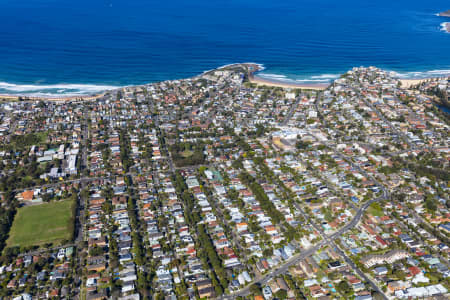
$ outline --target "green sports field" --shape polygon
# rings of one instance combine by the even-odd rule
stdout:
[[[73,201],[69,200],[60,201],[19,208],[15,217],[9,236],[7,243],[8,247],[17,246],[26,246],[39,245],[47,243],[52,243],[71,238],[72,218],[72,205]]]

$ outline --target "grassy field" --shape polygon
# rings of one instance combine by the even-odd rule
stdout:
[[[182,152],[181,151],[181,156],[185,158],[187,158],[192,156],[194,152],[190,150],[186,150]]]
[[[66,239],[70,239],[71,235],[72,221],[72,205],[73,201],[69,200],[53,202],[39,205],[29,206],[23,207],[19,209],[14,219],[7,243],[8,247],[17,246],[24,246],[39,245],[47,243],[54,243]]]
[[[48,137],[48,133],[49,132],[46,131],[42,132],[34,133],[30,133],[23,135],[13,135],[11,138],[10,144],[8,146],[13,148],[14,149],[21,149],[32,146],[33,145],[38,145],[46,142],[46,141]]]
[[[372,203],[366,211],[374,216],[378,216],[379,217],[384,216],[383,210],[382,209],[378,203]]]

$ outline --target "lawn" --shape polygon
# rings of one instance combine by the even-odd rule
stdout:
[[[34,145],[38,145],[43,143],[46,142],[48,136],[48,132],[40,132],[36,133],[31,133],[23,135],[12,135],[10,145],[15,149],[21,149]]]
[[[71,238],[73,225],[72,212],[72,200],[60,201],[30,206],[26,206],[19,209],[14,219],[7,243],[8,247],[17,246],[24,246],[41,245],[47,243],[52,243]]]
[[[193,143],[179,142],[181,143],[176,143],[169,146],[169,150],[171,153],[172,158],[174,162],[177,167],[182,167],[198,165],[205,163],[205,157],[203,153],[204,145],[202,142],[197,143]]]
[[[181,156],[185,158],[191,157],[194,153],[194,152],[190,150],[186,150],[182,152],[181,151]]]
[[[368,209],[367,212],[374,216],[378,216],[379,217],[384,216],[384,214],[382,208],[378,205],[373,205],[378,203],[375,203],[368,207]]]

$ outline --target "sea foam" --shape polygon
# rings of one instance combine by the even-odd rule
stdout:
[[[445,77],[450,76],[450,69],[439,69],[437,70],[418,71],[402,72],[397,72],[393,71],[392,73],[397,77],[403,79],[422,79],[434,77]]]
[[[339,78],[340,75],[336,74],[329,74],[313,75],[309,77],[303,77],[299,76],[295,78],[289,77],[285,75],[280,74],[264,73],[258,73],[258,77],[269,80],[273,80],[282,82],[291,83],[329,83],[335,79]]]
[[[44,85],[22,84],[17,84],[5,82],[0,82],[0,94],[24,95],[31,96],[76,96],[97,94],[106,90],[110,90],[118,88],[118,86],[106,85],[80,84],[52,84]]]
[[[287,78],[287,76],[279,74],[263,73],[261,73],[257,76],[268,79],[283,80],[289,80],[289,78]]]
[[[314,79],[336,79],[340,77],[340,75],[338,74],[324,74],[320,75],[312,76],[309,78]]]

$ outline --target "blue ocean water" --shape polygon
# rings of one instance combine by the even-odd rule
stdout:
[[[106,88],[188,77],[225,64],[240,62],[256,62],[265,66],[262,76],[300,82],[322,82],[330,80],[354,66],[373,65],[395,71],[406,77],[422,77],[441,74],[450,74],[450,35],[441,30],[441,23],[450,20],[436,16],[437,12],[450,9],[449,0],[384,0],[372,1],[350,0],[333,1],[329,0],[221,0],[161,1],[139,0],[80,0],[76,1],[58,0],[0,0],[0,93],[41,94],[62,94],[93,93]]]

